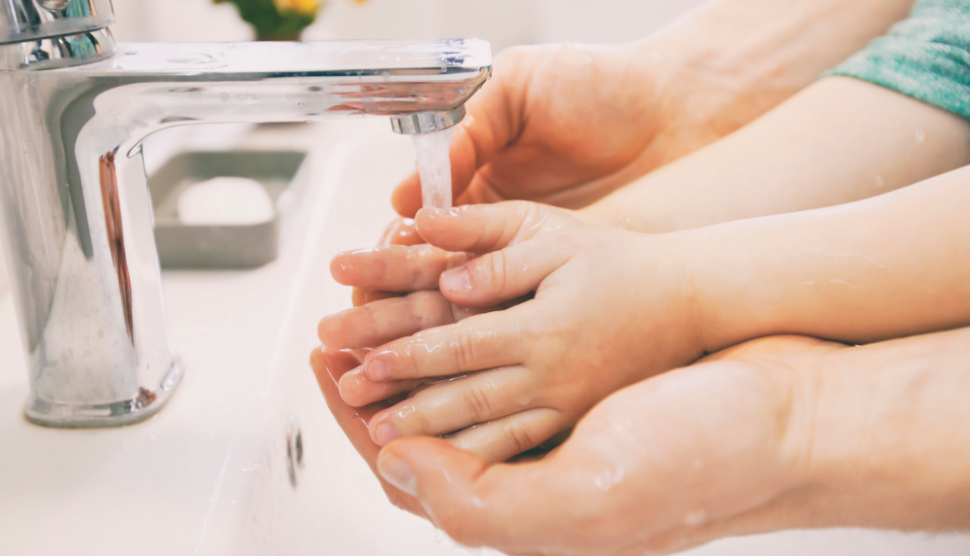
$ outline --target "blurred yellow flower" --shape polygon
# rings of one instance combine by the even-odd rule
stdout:
[[[294,13],[293,12],[305,15],[313,15],[320,9],[321,5],[320,0],[272,0],[279,14]]]

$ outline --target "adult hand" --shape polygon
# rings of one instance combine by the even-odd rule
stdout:
[[[572,208],[584,206],[657,166],[716,138],[707,136],[703,141],[661,145],[654,144],[673,116],[675,100],[668,93],[672,73],[669,64],[645,42],[617,46],[553,45],[510,48],[495,60],[492,79],[466,104],[467,116],[455,129],[451,147],[452,183],[455,205],[493,202],[510,199],[527,199]],[[413,216],[421,206],[420,178],[415,172],[399,185],[391,201],[402,216]]]
[[[970,353],[970,328],[854,347],[801,337],[779,337],[756,340],[725,350],[692,366],[654,377],[610,396],[581,421],[567,442],[543,460],[527,463],[489,465],[486,460],[439,439],[419,437],[396,440],[379,452],[369,437],[366,423],[349,418],[349,408],[320,380],[338,421],[402,506],[424,516],[464,545],[488,545],[512,554],[633,554],[673,552],[727,536],[760,533],[791,528],[866,527],[928,531],[966,530],[970,525],[970,406],[965,402],[970,383],[965,363]]]
[[[454,441],[422,437],[408,438],[393,442],[382,450],[371,440],[366,422],[382,409],[377,405],[366,408],[362,416],[340,399],[333,378],[356,363],[346,354],[314,352],[313,366],[333,414],[372,469],[376,469],[387,494],[396,505],[429,519],[462,544],[491,546],[512,554],[640,554],[682,549],[737,530],[737,526],[779,506],[803,476],[808,441],[802,419],[804,377],[795,362],[805,368],[839,346],[803,338],[774,338],[749,343],[693,366],[663,374],[611,395],[580,422],[565,445],[538,462],[492,465],[475,450],[459,450]]]

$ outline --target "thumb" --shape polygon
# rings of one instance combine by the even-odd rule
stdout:
[[[489,465],[486,461],[470,453],[453,447],[445,440],[426,437],[411,437],[393,441],[383,449],[377,461],[378,470],[386,481],[417,498],[432,521],[456,541],[467,546],[488,546],[508,550],[532,549],[539,543],[548,543],[551,535],[565,525],[558,509],[571,502],[561,500],[569,490],[568,485],[552,486],[547,469],[550,464],[545,460],[531,463]]]
[[[492,204],[469,205],[447,209],[428,208],[419,211],[414,221],[414,226],[422,239],[432,245],[448,251],[483,252],[494,251],[543,233],[579,226],[585,224],[574,212],[539,203],[524,201],[509,201]]]
[[[497,67],[493,72],[493,77],[466,105],[466,116],[454,129],[450,152],[453,198],[457,199],[468,187],[477,170],[488,162],[516,136],[521,119],[511,117],[511,105],[506,81]],[[397,213],[405,217],[413,217],[422,206],[420,175],[415,171],[401,182],[392,194],[392,205]]]
[[[544,236],[480,256],[452,269],[442,272],[439,278],[439,288],[442,295],[450,302],[463,307],[486,307],[500,304],[536,292],[546,278],[569,261],[575,249],[575,242],[558,234]]]

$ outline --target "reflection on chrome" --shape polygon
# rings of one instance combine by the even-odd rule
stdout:
[[[35,37],[18,43],[0,44],[0,193],[3,236],[30,374],[30,395],[24,410],[30,421],[51,426],[76,427],[125,425],[148,417],[164,405],[182,377],[182,366],[168,338],[161,295],[159,264],[153,236],[151,203],[147,188],[140,143],[150,133],[176,125],[234,122],[302,122],[347,115],[390,115],[398,132],[423,133],[456,124],[464,113],[463,105],[489,76],[491,61],[489,44],[475,39],[416,42],[359,41],[315,43],[167,44],[113,44],[107,28],[74,32],[69,36]],[[3,29],[0,40],[30,31]],[[34,6],[50,1],[4,0]],[[7,25],[9,19],[0,8],[0,24]]]

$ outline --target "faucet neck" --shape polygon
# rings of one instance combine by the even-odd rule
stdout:
[[[111,0],[2,0],[0,4],[0,45],[94,32],[107,27],[114,22],[114,14]]]
[[[68,67],[91,63],[108,58],[114,54],[116,46],[113,36],[107,27],[76,34],[57,36],[4,44],[0,44],[0,71],[8,70],[43,70]]]

